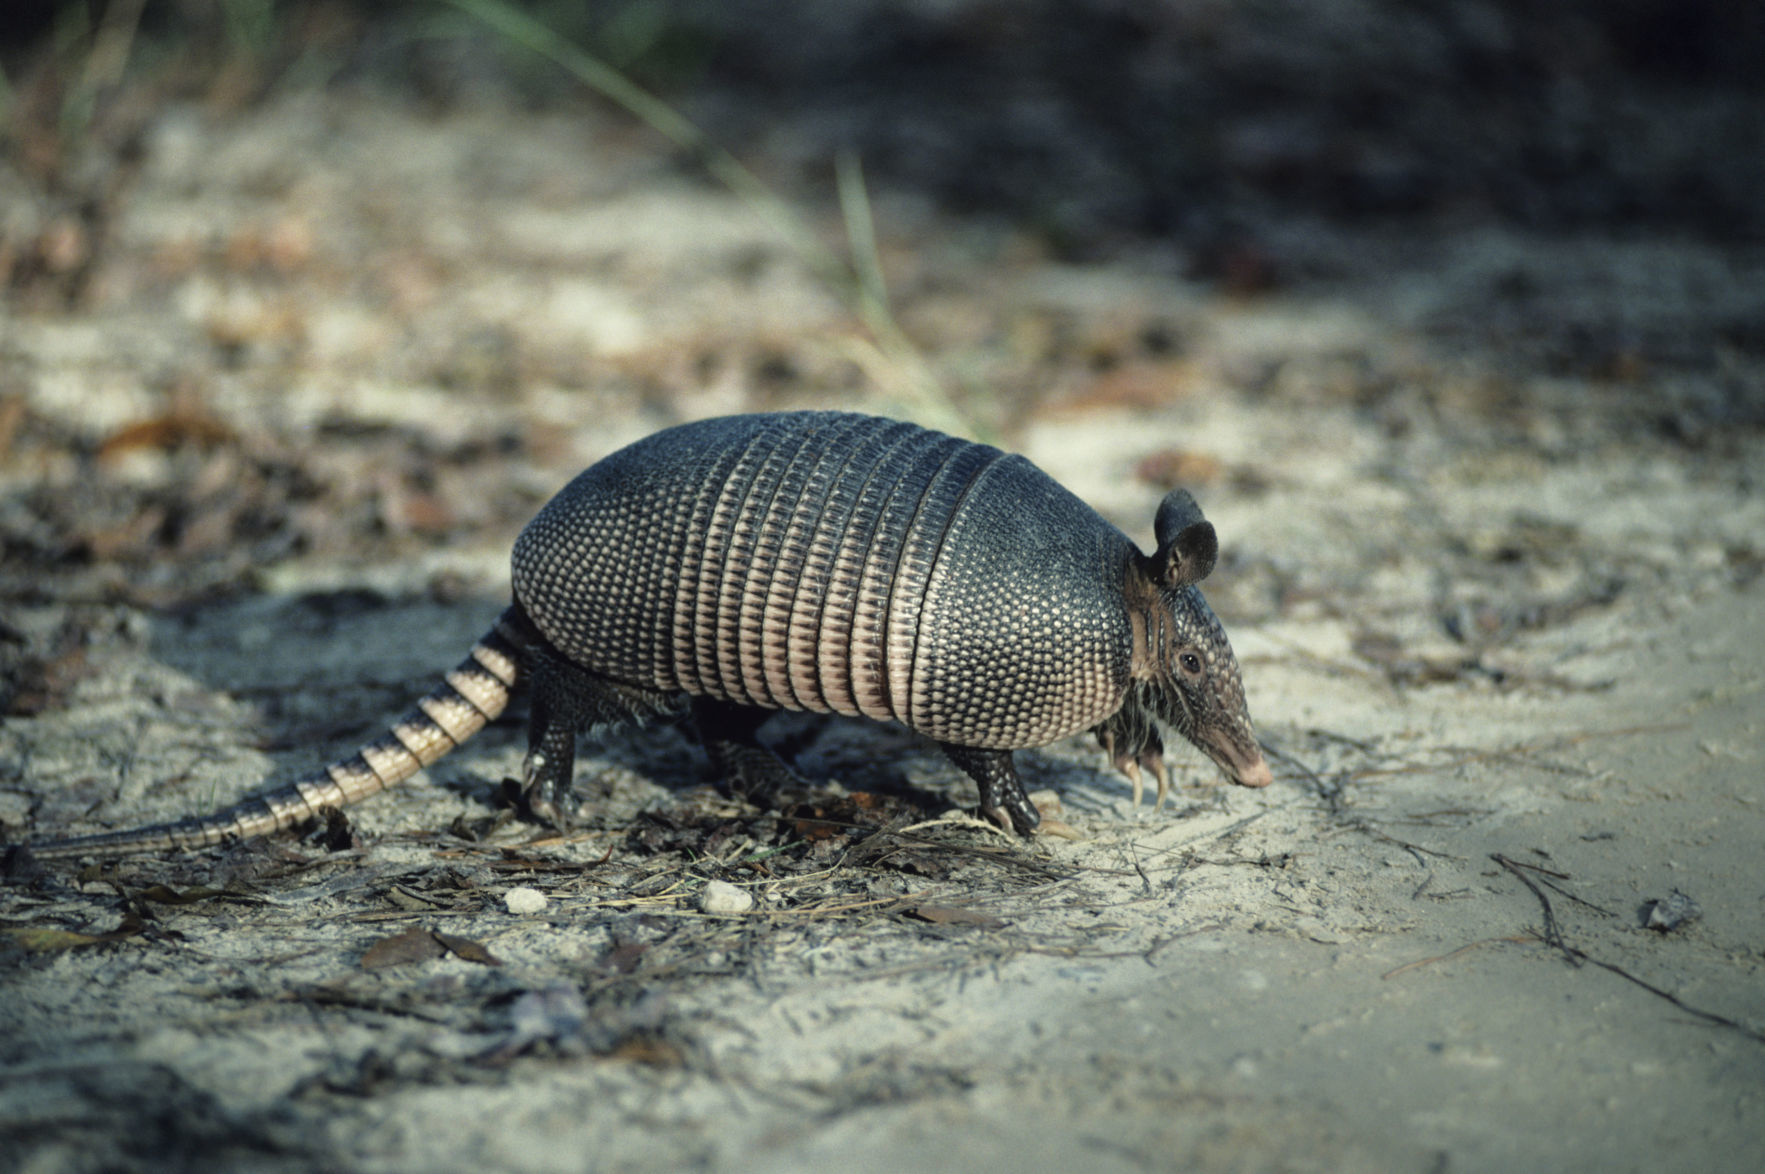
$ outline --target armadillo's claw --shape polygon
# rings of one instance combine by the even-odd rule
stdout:
[[[1135,755],[1124,754],[1112,755],[1116,769],[1129,779],[1132,787],[1132,807],[1137,810],[1141,803],[1144,786],[1143,769],[1152,773],[1156,786],[1154,811],[1161,810],[1169,794],[1170,785],[1161,748],[1155,751],[1147,750]]]
[[[1156,795],[1154,812],[1161,811],[1170,791],[1170,784],[1162,752],[1146,763],[1156,779]]]
[[[576,732],[574,726],[555,720],[543,720],[536,716],[529,750],[523,761],[523,776],[514,799],[515,809],[525,818],[559,830],[570,827],[576,810],[572,787]],[[536,714],[542,712],[536,704]]]
[[[1025,837],[1031,836],[1041,821],[1040,813],[1034,804],[1020,789],[1017,794],[1006,797],[1003,813],[1008,817],[1012,830]],[[998,822],[995,812],[987,813]]]
[[[1156,783],[1155,811],[1161,809],[1170,789],[1164,762],[1164,747],[1156,731],[1149,726],[1126,729],[1119,737],[1117,728],[1107,724],[1096,729],[1096,736],[1115,769],[1127,777],[1132,786],[1132,806],[1137,810],[1140,805],[1144,789],[1143,771],[1150,771]]]
[[[1026,837],[1032,836],[1041,822],[1040,811],[1025,796],[1021,803],[1008,802],[1003,808],[983,805],[978,809],[982,816],[1001,829]]]
[[[565,794],[561,799],[544,786],[524,785],[511,777],[502,781],[503,799],[522,819],[561,831],[573,827],[577,806],[569,794]]]
[[[986,749],[943,743],[943,748],[955,763],[976,781],[980,794],[980,809],[983,815],[1003,828],[1008,826],[1020,835],[1029,836],[1040,822],[1040,814],[1028,797],[1016,772],[1010,751]]]
[[[1137,811],[1140,805],[1143,791],[1143,781],[1138,762],[1130,757],[1116,762],[1116,768],[1130,780],[1132,787],[1132,807]]]

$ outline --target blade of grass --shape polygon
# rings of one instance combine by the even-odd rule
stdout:
[[[896,386],[917,409],[927,423],[947,431],[975,435],[974,426],[957,411],[916,346],[900,328],[892,312],[878,249],[870,200],[857,154],[846,150],[835,157],[837,191],[851,255],[850,287],[855,309],[874,340],[870,355],[857,354],[861,347],[854,347],[854,359],[881,384]]]
[[[665,102],[635,84],[617,70],[554,32],[542,23],[499,0],[443,0],[494,29],[500,36],[556,63],[589,88],[608,99],[696,158],[706,171],[780,234],[816,274],[841,289],[850,287],[850,278],[840,258],[820,242],[748,168]]]
[[[951,402],[939,380],[892,316],[877,250],[870,204],[856,156],[844,154],[835,161],[839,195],[853,260],[849,264],[828,247],[754,173],[671,106],[634,83],[621,72],[503,0],[443,0],[448,4],[485,24],[506,40],[544,57],[693,156],[703,168],[779,235],[816,277],[836,293],[872,335],[861,364],[880,384],[893,384],[929,423],[950,431],[973,435],[976,430]]]
[[[838,195],[847,232],[860,311],[868,325],[875,331],[878,323],[892,321],[876,240],[872,213],[859,159],[854,152],[842,151],[836,158],[836,175]]]

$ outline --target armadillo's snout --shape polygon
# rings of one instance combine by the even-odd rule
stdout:
[[[1265,756],[1253,738],[1221,736],[1203,747],[1214,760],[1237,785],[1249,788],[1265,788],[1273,782],[1272,771]]]
[[[1272,772],[1266,758],[1259,753],[1253,761],[1240,765],[1235,763],[1232,771],[1235,781],[1238,785],[1250,788],[1261,788],[1269,786],[1273,780]]]

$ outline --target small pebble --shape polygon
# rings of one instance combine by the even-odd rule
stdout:
[[[1701,918],[1703,912],[1695,899],[1674,888],[1668,898],[1649,901],[1644,927],[1662,933],[1670,932]]]
[[[746,890],[722,881],[708,881],[700,893],[698,903],[702,911],[715,914],[733,914],[746,912],[753,908],[755,898]]]
[[[522,886],[510,889],[505,895],[505,905],[510,913],[518,915],[537,913],[543,911],[547,905],[547,898],[543,892],[531,887]]]

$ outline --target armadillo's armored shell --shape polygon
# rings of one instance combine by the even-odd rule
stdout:
[[[842,413],[804,412],[722,418],[673,428],[637,442],[584,471],[549,503],[519,537],[513,556],[514,594],[538,628],[558,650],[588,670],[618,680],[763,707],[834,712],[897,720],[944,742],[1001,749],[1035,745],[1093,726],[1117,710],[1128,684],[1131,637],[1122,580],[1135,551],[1126,537],[1025,459],[899,422]]]

